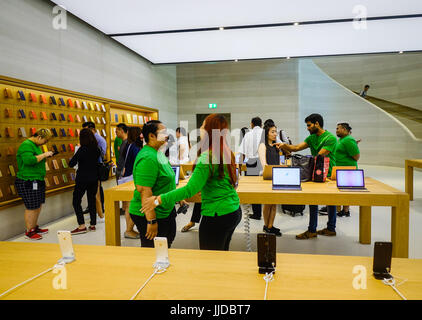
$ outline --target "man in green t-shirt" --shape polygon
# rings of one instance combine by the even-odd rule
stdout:
[[[357,168],[357,162],[360,157],[360,151],[357,142],[351,135],[351,129],[352,129],[348,123],[342,122],[337,124],[336,133],[339,138],[337,145],[336,154],[336,166],[353,166]],[[347,216],[345,217],[350,217],[350,213],[349,206],[343,206],[343,209],[336,214],[340,217]]]
[[[330,158],[328,177],[331,176],[332,167],[336,165],[336,160],[335,153],[337,145],[337,139],[333,134],[323,129],[323,117],[319,114],[310,114],[305,120],[310,135],[305,140],[305,141],[297,145],[290,145],[282,143],[278,145],[284,150],[290,152],[295,152],[310,148],[312,156],[322,155]],[[316,231],[318,219],[318,205],[310,205],[310,218],[308,230],[305,232],[296,236],[296,239],[302,240],[303,239],[308,239],[317,237],[317,235],[334,236],[336,235],[335,229],[336,225],[336,206],[328,206],[328,221],[327,228],[317,231]]]

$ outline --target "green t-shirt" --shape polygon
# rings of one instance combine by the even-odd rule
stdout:
[[[310,148],[312,156],[317,156],[321,149],[324,149],[331,152],[328,155],[330,160],[329,165],[329,171],[327,176],[330,177],[331,175],[332,167],[336,165],[336,160],[335,153],[337,145],[337,140],[335,136],[331,133],[326,130],[323,134],[319,136],[315,134],[310,135],[304,140]]]
[[[176,188],[175,179],[175,174],[172,168],[164,154],[147,145],[146,144],[137,155],[134,163],[133,174],[134,183],[135,187],[133,199],[130,201],[129,213],[140,216],[144,216],[144,214],[139,211],[142,207],[141,195],[136,189],[136,185],[148,187],[151,187],[153,195],[156,196],[173,190]],[[155,208],[156,218],[161,219],[168,217],[174,207],[175,203],[170,203],[166,204],[163,204]]]
[[[204,216],[222,216],[236,211],[239,207],[239,198],[235,189],[231,184],[226,164],[224,167],[224,177],[220,180],[218,170],[218,164],[210,164],[209,155],[208,151],[201,154],[190,179],[186,186],[182,187],[170,192],[161,195],[162,204],[172,206],[178,201],[189,198],[201,191],[201,214]]]
[[[123,140],[117,137],[116,137],[114,141],[114,152],[116,159],[116,163],[118,162],[120,154],[119,148],[121,145],[123,141]]]
[[[17,163],[18,167],[17,178],[24,180],[38,180],[43,181],[46,175],[45,158],[39,162],[37,161],[36,156],[42,154],[41,148],[31,141],[32,140],[26,139],[19,147],[17,153]]]
[[[356,141],[352,136],[349,135],[342,138],[340,138],[337,144],[336,155],[336,165],[339,166],[356,166],[357,168],[357,161],[351,157],[361,154]]]

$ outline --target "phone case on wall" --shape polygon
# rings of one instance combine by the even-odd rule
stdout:
[[[101,119],[102,119],[102,123],[105,125],[106,124],[106,120],[103,116]]]
[[[17,195],[16,190],[14,185],[10,185],[9,188],[11,195],[16,195],[16,193]]]
[[[75,149],[73,144],[69,144],[69,149],[72,153],[73,151],[74,153]]]
[[[11,89],[7,88],[5,88],[4,91],[4,97],[7,98],[13,98],[13,95]]]
[[[88,121],[87,118],[88,117],[84,115],[83,117],[83,121],[86,122]]]
[[[9,172],[11,176],[16,176],[15,170],[13,165],[9,165],[8,168],[9,168]]]
[[[89,103],[89,104],[91,111],[95,111],[94,106],[92,102]]]
[[[30,133],[32,137],[36,132],[37,131],[36,128],[32,127],[31,129],[30,127]]]
[[[31,110],[29,114],[30,114],[30,119],[36,120],[37,119],[37,115],[36,115],[35,111]]]
[[[81,109],[81,106],[79,101],[77,100],[75,100],[75,106],[77,109]]]
[[[30,93],[29,95],[31,103],[32,102],[37,102],[37,98],[35,93]]]
[[[48,120],[48,119],[47,115],[45,111],[41,111],[40,116],[41,120]]]
[[[67,165],[66,159],[61,159],[61,160],[63,167],[63,168],[67,169],[68,167],[68,163]]]
[[[72,108],[74,107],[74,103],[73,103],[72,99],[69,98],[67,101],[68,102],[68,106]]]
[[[93,122],[94,122],[94,120],[93,116],[90,116],[90,121]]]
[[[68,183],[68,179],[66,174],[62,174],[62,178],[64,182],[64,183]]]
[[[12,110],[8,108],[6,108],[5,111],[5,117],[8,118],[12,118],[13,116]]]
[[[50,96],[50,103],[53,105],[57,105],[57,102],[55,97],[54,96]]]
[[[144,123],[143,118],[143,116],[138,116],[139,120],[139,124],[143,125],[142,124]]]
[[[60,128],[61,135],[62,137],[66,137],[67,136],[64,128]]]
[[[69,113],[68,118],[69,122],[74,122],[73,116],[70,114]]]
[[[66,121],[65,115],[62,113],[60,115],[60,120],[62,121]]]
[[[59,105],[62,106],[66,106],[64,99],[61,97],[59,99]]]
[[[74,137],[74,133],[72,128],[69,128],[68,131],[70,136],[73,137]]]
[[[51,132],[52,132],[54,137],[58,137],[58,136],[57,132],[55,128],[51,128]]]
[[[20,137],[27,137],[27,135],[26,131],[24,127],[20,127],[18,130],[18,133]]]
[[[59,166],[57,160],[53,159],[52,161],[54,169],[58,170],[59,168]]]
[[[118,123],[119,122],[118,115],[118,114],[113,115],[115,116],[115,122]]]
[[[40,97],[40,103],[45,104],[47,104],[47,100],[45,95],[41,94]]]
[[[83,101],[82,104],[83,104],[83,108],[86,110],[88,110],[88,107],[85,101]]]
[[[137,115],[133,115],[133,122],[134,124],[138,124],[138,119]]]
[[[54,152],[57,153],[58,153],[58,149],[56,145],[54,143],[52,146]]]
[[[18,100],[25,101],[26,101],[26,99],[23,91],[22,90],[18,90]]]
[[[62,144],[61,147],[63,152],[66,152],[66,148],[65,144]]]
[[[106,137],[106,132],[103,128],[102,131],[103,137]]]
[[[99,104],[97,103],[95,104],[96,108],[97,111],[101,111],[100,108]]]
[[[53,120],[57,120],[57,118],[54,112],[52,112],[50,116],[50,119]]]
[[[49,151],[48,150],[48,149],[46,145],[45,144],[41,146],[41,148],[44,153]]]
[[[59,185],[60,183],[60,182],[57,176],[53,176],[53,180],[55,184],[55,185]]]
[[[46,187],[50,187],[50,183],[48,178],[46,176],[44,179],[46,186]]]
[[[18,113],[19,118],[23,118],[22,119],[26,118],[26,115],[23,109],[19,109],[18,112]]]
[[[70,173],[71,180],[74,181],[75,179],[75,174],[74,173]]]
[[[106,109],[104,105],[101,105],[102,111],[105,112],[106,112]]]
[[[132,123],[132,119],[130,114],[126,114],[126,118],[128,123],[131,124]]]
[[[99,118],[100,117],[96,117],[96,120],[98,124],[101,124],[101,122]]]
[[[81,120],[81,119],[79,115],[77,115],[75,116],[76,122],[79,122],[80,124]]]
[[[75,132],[76,137],[79,137],[80,133],[80,129],[76,129]]]
[[[12,138],[14,137],[14,133],[12,128],[8,127],[5,128],[5,133],[6,137]]]
[[[48,164],[48,161],[45,162],[46,170],[46,171],[50,171],[50,168]]]

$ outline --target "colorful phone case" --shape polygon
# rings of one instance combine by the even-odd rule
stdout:
[[[60,119],[61,121],[65,121],[66,119],[64,114],[62,112],[60,115]]]
[[[15,170],[13,165],[10,165],[8,166],[9,170],[11,176],[15,176],[16,175]]]
[[[48,178],[46,176],[44,179],[46,186],[46,187],[50,187],[50,183]]]
[[[54,169],[58,170],[59,168],[59,164],[58,166],[57,160],[53,159],[55,160],[52,160],[53,165]]]
[[[70,136],[73,137],[74,137],[74,133],[72,128],[69,128],[68,131]]]
[[[10,185],[9,188],[12,195],[16,195],[16,190],[14,185]]]
[[[57,176],[53,176],[53,180],[56,185],[59,185],[60,184],[59,180]]]
[[[118,123],[119,122],[118,115],[119,114],[115,114],[115,122]]]
[[[7,88],[5,88],[4,91],[4,97],[7,98],[11,98],[13,97],[11,89]]]
[[[45,104],[47,104],[47,100],[45,95],[41,94],[40,97],[40,103]]]
[[[75,179],[75,174],[74,173],[70,173],[71,180],[74,181]]]
[[[48,161],[45,162],[46,171],[50,171],[50,168],[48,164]]]
[[[48,119],[47,115],[45,111],[42,111],[40,114],[40,115],[41,120],[48,120]]]
[[[103,116],[101,119],[102,119],[102,123],[105,124],[106,124],[106,120]]]
[[[23,118],[22,119],[26,118],[26,117],[25,113],[23,109],[19,109],[18,114],[19,114],[19,118]]]
[[[22,90],[18,90],[18,99],[22,101],[26,101],[26,100],[25,96]]]
[[[68,183],[68,179],[66,174],[62,174],[63,181],[66,183]]]
[[[86,122],[88,121],[87,118],[88,117],[84,115],[83,117],[83,121]]]
[[[34,120],[38,119],[37,118],[36,112],[32,110],[31,110],[29,114],[30,114],[30,118]]]
[[[30,93],[29,95],[31,103],[32,102],[37,102],[37,98],[35,93]]]
[[[91,110],[94,111],[95,111],[94,106],[92,102],[90,102],[89,105]]]
[[[85,110],[88,110],[88,107],[85,101],[82,102],[82,103]]]
[[[55,128],[51,128],[51,132],[53,133],[54,137],[58,137],[58,134]]]
[[[75,132],[76,137],[79,137],[80,133],[80,129],[76,129]]]
[[[65,152],[66,152],[66,148],[65,144],[62,144],[61,147],[62,147],[62,151]]]
[[[73,144],[69,144],[69,149],[72,153],[73,151],[74,153],[75,149]]]
[[[52,112],[50,116],[50,119],[53,120],[57,120],[57,118],[54,112]]]
[[[73,116],[70,114],[69,113],[68,118],[69,122],[74,122]]]
[[[72,108],[74,107],[74,103],[73,103],[72,99],[69,98],[67,101],[68,102],[68,106]]]
[[[105,112],[106,112],[106,109],[104,105],[101,105],[102,111]]]
[[[32,127],[34,128],[30,128],[30,133],[32,137],[36,132],[37,131],[36,128]]]
[[[65,159],[61,159],[61,161],[64,169],[65,167],[65,169],[68,168],[68,165]]]
[[[8,118],[12,118],[13,116],[12,110],[7,108],[5,110],[5,117]]]
[[[55,97],[54,96],[50,96],[50,101],[52,105],[57,105],[57,102]]]
[[[5,129],[6,137],[13,138],[14,136],[13,129],[9,127],[6,127]]]
[[[23,137],[27,137],[27,135],[26,131],[24,127],[20,127],[18,130],[19,136]]]
[[[45,144],[41,146],[41,148],[44,153],[49,151],[48,150],[48,149],[46,145]]]
[[[61,96],[61,98],[59,98],[59,101],[61,106],[65,106],[66,105],[64,100]]]
[[[106,137],[106,132],[103,128],[102,131],[103,137]]]
[[[58,151],[58,149],[56,145],[54,144],[52,145],[53,151],[57,153]]]
[[[90,121],[93,122],[94,122],[94,120],[93,116],[90,116]]]
[[[66,137],[67,136],[64,128],[60,128],[61,135],[62,137]]]

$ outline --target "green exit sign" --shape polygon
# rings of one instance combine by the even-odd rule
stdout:
[[[217,104],[210,103],[209,105],[209,109],[216,109],[217,108]]]

